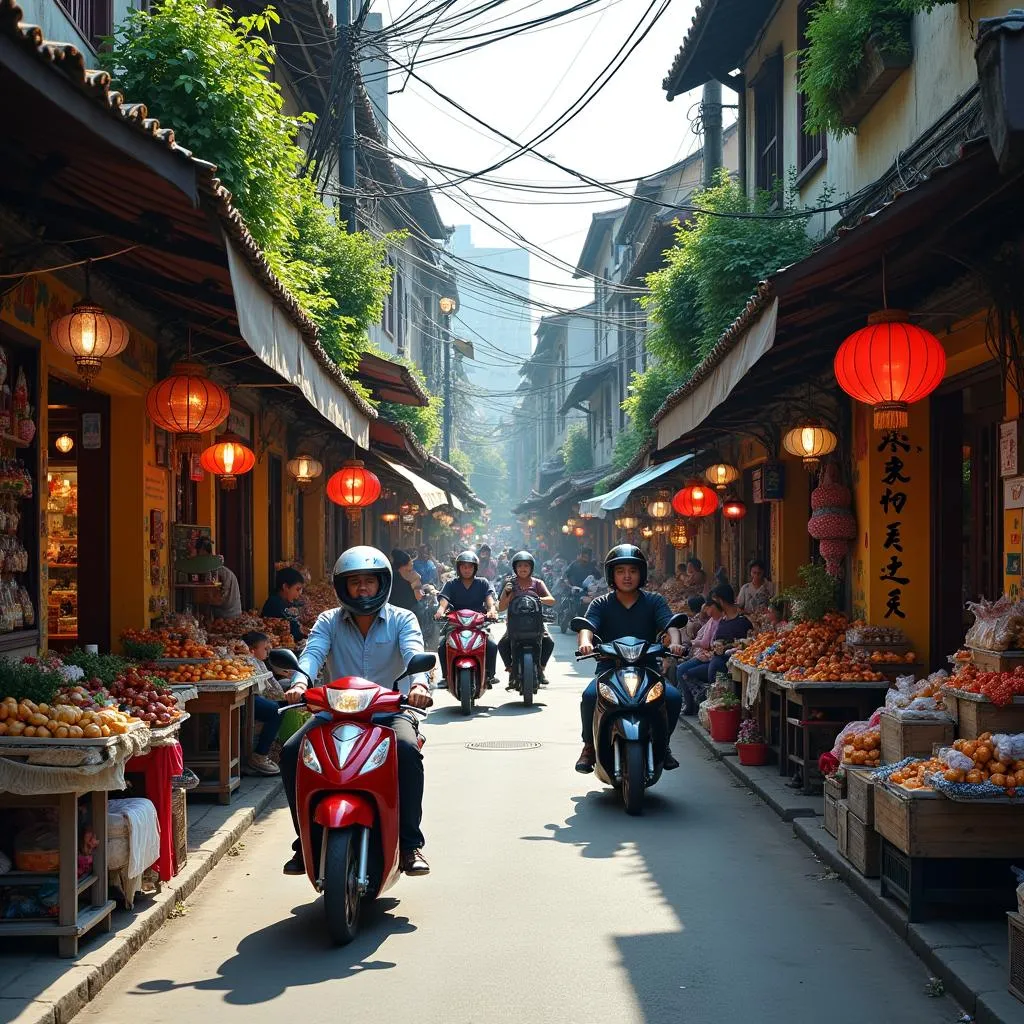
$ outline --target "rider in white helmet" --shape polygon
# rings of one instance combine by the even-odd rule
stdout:
[[[414,613],[388,604],[392,583],[392,564],[382,552],[370,546],[356,546],[345,551],[334,566],[333,583],[341,606],[322,613],[313,625],[299,663],[304,673],[315,680],[326,661],[331,680],[356,675],[386,686],[404,672],[413,655],[424,653],[422,633]],[[427,874],[430,868],[421,851],[425,841],[420,829],[424,780],[423,762],[414,715],[397,714],[389,724],[394,731],[397,743],[399,786],[399,838],[402,870],[409,875]],[[295,794],[295,777],[300,745],[305,732],[316,722],[312,718],[283,745],[280,762],[281,775],[298,836]],[[399,683],[412,707],[427,708],[432,702],[426,677],[418,674]],[[285,874],[304,874],[301,846],[297,838],[293,845],[294,855],[284,867]],[[291,703],[300,701],[309,683],[297,673],[285,695]]]

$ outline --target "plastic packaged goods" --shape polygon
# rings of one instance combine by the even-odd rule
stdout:
[[[845,765],[872,767],[879,767],[881,755],[880,747],[881,741],[880,730],[881,708],[874,712],[869,720],[852,722],[847,725],[840,731],[832,751],[832,756]]]
[[[975,616],[975,622],[966,633],[965,642],[970,647],[992,651],[1019,650],[1024,644],[1024,602],[1012,602],[1005,596],[994,602],[980,601],[976,603],[968,603],[968,608]]]
[[[885,702],[886,710],[902,719],[917,721],[928,721],[945,722],[953,720],[944,709],[943,686],[948,680],[947,672],[939,671],[922,680],[916,680],[914,676],[904,676],[898,677],[894,686],[887,691]]]

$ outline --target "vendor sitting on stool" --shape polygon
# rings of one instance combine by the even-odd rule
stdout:
[[[268,776],[280,775],[280,770],[268,755],[274,741],[277,737],[281,721],[279,709],[283,701],[283,694],[280,703],[258,694],[253,694],[253,716],[255,721],[262,723],[262,728],[258,737],[254,742],[253,750],[247,761],[247,766],[253,773]],[[253,631],[245,634],[242,638],[249,648],[254,658],[262,664],[267,671],[272,671],[267,663],[271,646],[270,638],[265,633]]]

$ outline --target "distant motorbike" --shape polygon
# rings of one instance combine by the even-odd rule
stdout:
[[[569,632],[572,619],[581,613],[584,592],[582,587],[573,586],[564,581],[560,585],[559,591],[556,595],[557,602],[556,607],[556,620],[562,633],[565,634]]]
[[[620,790],[627,814],[636,815],[642,812],[645,791],[660,779],[669,740],[664,678],[650,666],[651,659],[669,653],[662,644],[629,637],[605,643],[595,634],[593,654],[577,656],[578,660],[597,659],[614,662],[613,667],[598,675],[598,698],[594,713],[595,773],[601,781]],[[578,616],[570,624],[574,632],[593,629],[592,623]],[[672,617],[666,628],[682,628],[688,620],[684,614]]]
[[[522,694],[524,705],[531,707],[538,685],[545,632],[543,610],[540,600],[532,593],[524,593],[513,597],[507,610],[507,627],[510,644],[510,682],[513,688]]]
[[[445,677],[447,688],[453,697],[460,702],[462,714],[471,715],[475,701],[482,697],[486,689],[486,660],[488,635],[486,618],[482,613],[466,609],[448,611],[442,633],[445,637]]]

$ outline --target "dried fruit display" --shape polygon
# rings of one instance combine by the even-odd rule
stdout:
[[[946,765],[942,760],[936,757],[925,760],[915,761],[892,773],[889,777],[890,782],[908,790],[934,790],[928,778],[935,773],[945,771]]]
[[[1006,795],[1015,796],[1019,787],[1024,787],[1024,760],[1011,760],[1003,753],[1002,761],[991,732],[984,732],[975,740],[959,739],[953,742],[952,749],[963,757],[957,757],[947,752],[939,771],[946,782],[976,785],[987,783],[1005,790]]]
[[[886,679],[884,674],[871,668],[870,664],[867,660],[851,658],[839,652],[821,658],[811,667],[795,667],[785,672],[784,679],[792,681],[823,682],[846,681],[875,681],[880,682]]]
[[[169,640],[164,643],[163,657],[169,659],[206,659],[216,657],[216,652],[209,645],[190,640],[179,641],[175,640]]]
[[[843,641],[848,622],[844,616],[831,613],[820,620],[799,623],[784,633],[767,633],[758,637],[742,652],[735,656],[738,662],[749,665],[758,665],[765,670],[784,673],[795,667],[815,666],[819,659],[841,654]]]
[[[981,672],[972,664],[963,667],[949,683],[948,688],[981,695],[997,706],[1005,706],[1013,703],[1014,696],[1024,696],[1024,666],[1020,666],[1011,671],[1001,672]]]

